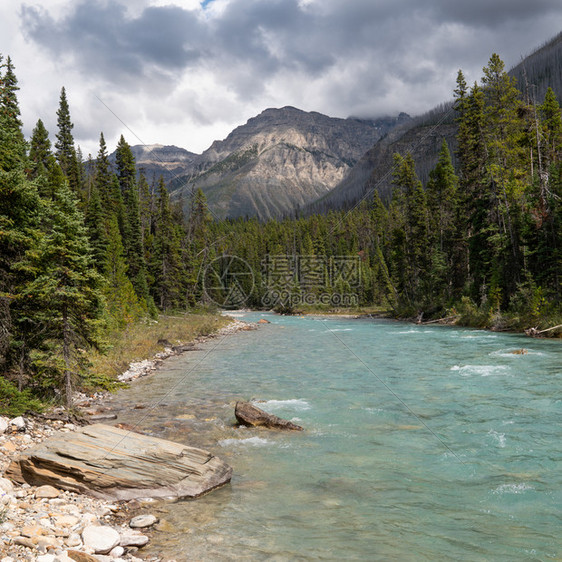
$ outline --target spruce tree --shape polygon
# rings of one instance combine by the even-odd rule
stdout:
[[[102,207],[101,200],[97,187],[93,185],[87,205],[85,215],[85,223],[88,233],[89,239],[92,249],[92,253],[93,263],[98,272],[103,273],[106,268],[106,258],[108,241],[108,237],[106,225],[108,221]]]
[[[430,231],[431,257],[430,282],[435,300],[450,297],[450,289],[453,283],[451,277],[454,266],[454,249],[456,234],[457,189],[458,179],[455,173],[446,139],[443,139],[442,145],[437,164],[430,174],[426,190]]]
[[[154,241],[154,252],[151,266],[154,283],[153,292],[155,301],[161,310],[166,310],[179,307],[183,301],[183,278],[185,274],[182,262],[181,235],[179,224],[175,219],[170,204],[169,195],[161,176],[158,186],[157,198],[158,218],[156,222]]]
[[[64,174],[68,179],[70,187],[74,192],[78,193],[80,189],[80,177],[79,164],[74,144],[74,138],[72,132],[74,125],[71,120],[70,111],[65,89],[63,86],[60,93],[59,107],[57,111],[57,123],[58,131],[56,135],[55,152],[57,160]]]
[[[18,319],[19,295],[21,287],[29,278],[30,273],[20,266],[25,253],[36,245],[39,235],[40,203],[36,188],[27,178],[24,172],[26,145],[22,131],[17,94],[18,88],[13,66],[9,57],[5,64],[1,64],[3,59],[0,54],[0,365],[6,373],[6,363],[14,362],[14,354],[18,355],[15,363],[19,361],[21,354],[17,348],[21,349],[21,338],[18,332]]]
[[[101,132],[99,142],[99,149],[95,163],[94,178],[94,184],[99,194],[103,208],[110,212],[116,212],[116,205],[120,202],[122,203],[121,197],[119,202],[114,200],[112,187],[113,175],[107,151],[107,147],[103,132]]]
[[[103,312],[102,279],[93,266],[89,241],[82,214],[78,208],[77,201],[64,180],[55,189],[52,201],[46,201],[46,232],[33,252],[28,252],[26,266],[36,271],[36,277],[23,288],[21,296],[34,306],[36,322],[40,325],[43,336],[42,342],[32,354],[33,363],[40,377],[41,383],[45,388],[58,389],[65,398],[66,406],[71,408],[73,389],[85,371],[87,361],[84,350],[91,346],[100,346],[100,322]]]
[[[105,293],[108,306],[108,311],[114,325],[121,328],[141,317],[143,312],[132,284],[127,275],[127,265],[124,255],[124,250],[117,220],[114,215],[109,222],[109,229],[106,248],[104,275],[106,280]]]
[[[426,277],[429,267],[428,221],[426,197],[423,187],[415,171],[415,164],[412,156],[409,152],[406,157],[396,154],[394,158],[394,183],[396,187],[394,191],[393,204],[394,219],[398,227],[394,233],[394,250],[402,271],[400,271],[401,287],[403,295],[410,304],[418,302],[427,296],[422,287],[422,282]]]
[[[143,243],[143,234],[139,206],[139,198],[136,179],[136,170],[135,159],[130,147],[121,134],[116,151],[116,168],[120,189],[122,194],[126,212],[124,217],[122,235],[128,266],[128,273],[139,298],[145,302],[148,297],[148,289],[145,257]]]
[[[24,161],[26,156],[26,143],[21,129],[22,125],[20,118],[19,104],[17,99],[18,83],[10,57],[3,63],[3,58],[0,54],[0,169],[7,171],[13,170],[20,167]]]
[[[30,141],[29,162],[29,177],[32,179],[36,178],[47,173],[47,167],[48,159],[51,154],[51,144],[49,138],[49,134],[44,125],[41,119],[39,119],[32,133],[32,137]]]

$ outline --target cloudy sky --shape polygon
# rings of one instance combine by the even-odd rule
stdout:
[[[99,134],[102,130],[112,151],[120,134],[131,144],[173,144],[200,153],[216,139],[223,139],[231,130],[267,108],[289,105],[338,117],[394,115],[403,111],[415,116],[451,98],[458,69],[462,68],[469,81],[480,80],[481,70],[495,51],[510,67],[562,30],[562,2],[555,0],[103,0],[0,0],[0,53],[12,56],[21,88],[19,99],[27,136],[40,117],[54,136],[60,87],[65,86],[70,103],[75,138],[85,154],[97,154]]]

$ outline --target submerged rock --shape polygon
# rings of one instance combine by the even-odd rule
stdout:
[[[195,498],[230,481],[232,473],[231,467],[207,451],[101,424],[84,427],[74,432],[53,437],[21,453],[19,458],[13,461],[6,472],[6,477],[17,482],[38,485],[47,484],[70,491],[89,494],[103,499],[126,500],[142,497]]]
[[[247,402],[237,401],[235,408],[235,416],[239,423],[243,425],[257,427],[264,427],[273,429],[292,430],[302,431],[304,428],[289,421],[268,413]]]
[[[135,517],[131,520],[129,524],[131,528],[143,528],[152,526],[158,522],[158,518],[150,513],[145,515],[140,515]]]

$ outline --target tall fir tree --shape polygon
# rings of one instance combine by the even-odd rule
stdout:
[[[10,57],[9,56],[4,64],[2,55],[0,55],[0,169],[7,171],[18,168],[23,162],[26,156],[26,144],[24,136],[22,132],[22,123],[20,117],[20,111],[17,96],[17,92],[19,89],[14,67]]]
[[[154,279],[153,295],[155,301],[161,310],[167,310],[180,307],[184,301],[183,280],[185,273],[183,266],[180,227],[177,220],[175,220],[173,211],[170,205],[169,195],[161,176],[158,184],[157,201],[158,217],[155,225],[154,246],[154,252],[152,258],[152,275]]]
[[[122,227],[122,237],[128,264],[128,273],[137,294],[142,301],[146,302],[149,296],[147,278],[146,265],[143,242],[143,233],[139,205],[139,197],[136,179],[136,170],[135,159],[130,147],[121,134],[116,151],[116,167],[118,180],[126,211]]]
[[[55,151],[57,160],[64,174],[68,179],[70,188],[77,194],[80,190],[80,173],[78,160],[74,143],[74,138],[72,132],[74,125],[71,120],[70,111],[65,88],[63,87],[61,91],[57,113],[57,126],[58,130],[56,134]]]
[[[64,180],[55,189],[52,200],[46,202],[46,232],[33,252],[28,252],[26,265],[36,272],[36,277],[23,288],[21,296],[34,306],[36,323],[40,324],[44,339],[31,356],[43,387],[61,390],[68,408],[73,406],[73,394],[76,384],[84,373],[87,365],[86,349],[91,346],[100,346],[100,326],[104,305],[101,289],[102,279],[93,266],[89,241],[82,214],[79,210],[77,200]]]
[[[36,178],[41,175],[46,175],[49,156],[51,155],[51,144],[49,138],[49,134],[44,125],[41,119],[39,119],[32,133],[32,136],[30,141],[29,160],[29,177],[32,179]]]

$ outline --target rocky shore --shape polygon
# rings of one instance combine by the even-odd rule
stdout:
[[[65,420],[26,416],[9,419],[0,416],[0,562],[13,562],[23,560],[29,562],[81,562],[162,561],[158,556],[145,557],[140,549],[148,543],[152,533],[165,530],[167,523],[150,511],[155,509],[153,502],[137,499],[126,502],[113,503],[88,496],[59,490],[50,486],[17,485],[3,477],[10,462],[20,453],[55,434],[75,431],[78,426]],[[167,357],[183,353],[212,338],[222,337],[241,330],[255,329],[252,325],[236,320],[213,335],[199,338],[193,342],[166,346],[163,352],[152,359],[131,364],[128,370],[119,377],[121,381],[129,382],[155,371]],[[91,422],[103,417],[104,393],[97,393],[92,396],[77,394],[75,402]],[[61,409],[52,412],[50,418],[65,417]]]

